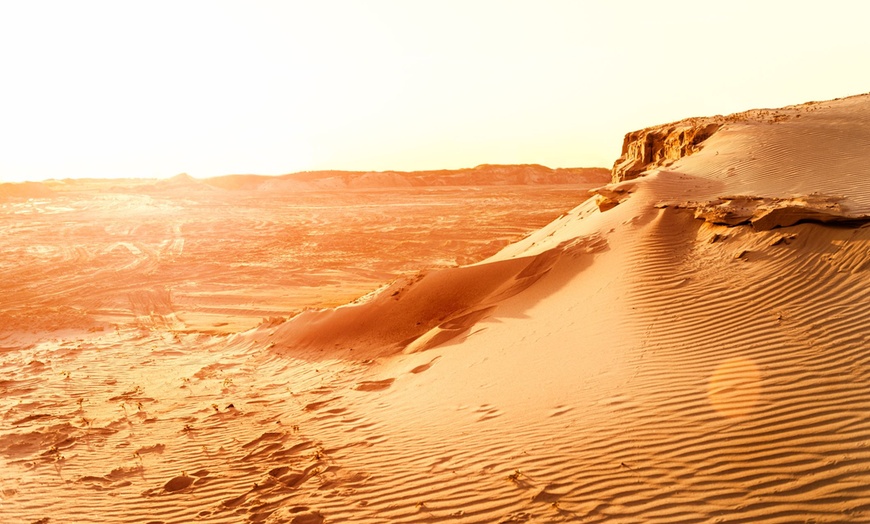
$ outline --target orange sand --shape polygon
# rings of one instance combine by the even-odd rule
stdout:
[[[233,273],[234,263],[267,259],[274,270],[277,245],[266,245],[254,255],[234,251],[231,242],[210,249],[214,259],[158,277],[174,255],[175,238],[164,236],[162,252],[146,236],[156,196],[103,213],[139,215],[145,229],[127,230],[117,246],[99,251],[53,241],[34,242],[40,233],[15,213],[25,204],[5,204],[2,227],[29,240],[35,251],[4,259],[3,270],[20,276],[19,289],[44,302],[20,301],[2,312],[17,323],[2,338],[1,520],[29,522],[290,522],[867,522],[870,518],[870,175],[870,94],[841,100],[699,120],[687,126],[721,126],[699,143],[653,146],[643,160],[621,159],[637,172],[577,200],[580,205],[481,262],[460,267],[432,264],[409,243],[370,249],[345,262],[352,268],[401,267],[381,289],[338,308],[308,310],[236,333],[204,326],[197,303],[217,304],[217,283],[194,293],[200,282],[232,282],[245,288],[245,307],[207,313],[245,319],[258,307],[257,288],[272,311],[283,307],[275,292],[279,271]],[[449,243],[449,233],[458,233],[463,257],[494,231],[485,218],[499,202],[495,195],[446,229],[426,226],[428,243]],[[215,234],[184,235],[185,246],[202,237],[213,243],[253,229],[258,213],[238,224],[215,211]],[[75,268],[37,278],[21,266],[42,249]],[[28,334],[19,323],[40,312],[72,319],[63,332]],[[173,291],[168,296],[130,289],[137,271]],[[107,304],[113,296],[129,296],[127,308],[87,306],[92,295]],[[364,239],[366,220],[347,220],[346,236]],[[511,194],[513,213],[522,207],[516,195],[538,191],[530,186]],[[471,242],[467,220],[475,221],[482,236]],[[336,275],[331,297],[339,297],[345,276]],[[407,272],[402,260],[412,260],[427,271]],[[499,220],[515,234],[518,215]],[[66,212],[33,203],[29,212]],[[174,306],[177,295],[189,297],[184,310]],[[263,237],[279,239],[267,223]],[[238,218],[248,207],[230,206]],[[379,276],[365,272],[367,285]]]

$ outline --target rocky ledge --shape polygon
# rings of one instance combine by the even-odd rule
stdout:
[[[714,134],[724,123],[723,117],[713,117],[709,118],[693,118],[670,124],[648,128],[628,133],[624,137],[621,156],[615,162],[612,171],[612,181],[615,183],[636,178],[644,172],[654,168],[667,165],[679,159],[690,155],[699,149],[702,142]]]
[[[750,225],[756,230],[763,231],[805,223],[813,223],[851,227],[862,227],[870,222],[870,215],[854,214],[847,211],[839,204],[842,198],[816,194],[787,198],[768,198],[744,195],[721,197],[713,201],[705,202],[691,202],[676,204],[661,204],[657,207],[673,207],[679,209],[688,209],[694,212],[695,218],[702,219],[708,223],[727,226]]]

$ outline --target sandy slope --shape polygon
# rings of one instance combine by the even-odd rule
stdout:
[[[2,515],[24,521],[50,516],[52,521],[261,522],[867,522],[870,518],[870,185],[870,95],[712,119],[722,126],[687,157],[651,163],[644,175],[607,188],[551,224],[477,265],[431,272],[400,280],[361,301],[332,310],[306,312],[290,320],[228,337],[125,332],[41,344],[8,356],[3,365],[5,395],[23,399],[5,412],[0,447],[4,467]]]

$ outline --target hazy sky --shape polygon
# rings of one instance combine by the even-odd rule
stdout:
[[[553,167],[611,165],[618,154],[624,132],[677,119],[833,98],[870,91],[870,2],[730,1],[651,2],[462,0],[258,1],[0,1],[0,181],[74,177],[168,177],[183,171],[199,178],[231,173],[277,174],[314,169],[402,170],[467,167],[483,163],[540,163]]]

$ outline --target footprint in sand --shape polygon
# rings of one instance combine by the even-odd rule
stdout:
[[[354,389],[358,391],[366,391],[368,392],[385,390],[391,386],[395,380],[393,377],[388,379],[381,380],[375,381],[363,381],[357,384]]]
[[[559,405],[549,411],[548,416],[553,417],[559,416],[571,411],[572,407],[569,406]]]
[[[165,444],[160,443],[149,446],[139,447],[133,455],[140,455],[149,453],[153,453],[162,454],[165,450],[166,447]]]
[[[559,502],[563,495],[562,495],[554,491],[558,491],[558,486],[549,484],[540,489],[539,488],[531,498],[531,502],[554,504]]]
[[[224,507],[229,508],[233,508],[238,506],[244,502],[247,498],[248,494],[246,493],[236,497],[222,501],[221,504]]]
[[[324,520],[323,516],[318,513],[314,512],[294,516],[290,522],[293,524],[322,524]]]
[[[477,419],[478,422],[492,419],[497,417],[502,414],[496,407],[486,404],[484,404],[475,410],[475,413],[479,413],[480,415]]]
[[[183,490],[191,486],[196,479],[193,477],[185,475],[181,475],[173,478],[166,483],[163,487],[164,491],[169,492],[175,492]]]
[[[183,473],[179,476],[174,477],[165,483],[162,490],[166,493],[172,493],[185,490],[195,484],[198,485],[208,481],[209,470],[202,469],[190,475]]]
[[[304,406],[304,411],[313,411],[317,410],[338,399],[337,397],[329,399],[310,403]]]
[[[426,371],[432,367],[432,365],[441,357],[436,357],[429,362],[425,364],[419,365],[409,371],[413,374],[417,374]]]

